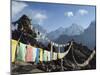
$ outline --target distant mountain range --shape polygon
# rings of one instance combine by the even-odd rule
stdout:
[[[84,32],[84,28],[79,25],[75,24],[72,24],[71,26],[67,28],[63,28],[61,27],[56,30],[51,32],[47,34],[48,37],[53,40],[58,38],[60,35],[64,35],[73,36],[82,34]]]
[[[79,35],[70,36],[66,35],[60,35],[57,39],[53,40],[58,43],[63,43],[61,42],[65,43],[73,39],[74,39],[74,41],[81,43],[84,45],[85,45],[92,49],[95,47],[96,43],[96,29],[95,31],[96,27],[96,22],[94,21],[92,21],[87,29],[83,30],[85,31],[83,32]]]

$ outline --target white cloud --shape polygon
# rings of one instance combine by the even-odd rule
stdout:
[[[21,11],[26,7],[29,6],[25,3],[20,2],[12,1],[12,17],[19,13]]]
[[[65,12],[65,16],[71,17],[74,16],[73,12],[71,11],[67,12]]]
[[[45,19],[46,21],[47,17],[46,13],[45,13],[41,11],[34,11],[32,17],[33,15],[33,20],[35,20],[38,24],[42,24],[44,21]]]
[[[42,20],[47,18],[48,17],[44,14],[38,13],[34,16],[35,19]]]
[[[12,1],[12,19],[15,19],[14,21],[17,19],[15,18],[19,19],[18,18],[24,14],[25,14],[33,20],[33,22],[40,24],[43,24],[44,20],[48,19],[47,18],[46,12],[42,10],[36,10],[28,9],[22,10],[27,7],[29,6],[25,3],[24,2],[20,2]]]
[[[88,11],[84,9],[79,9],[79,11],[78,11],[80,15],[83,15],[88,14]]]

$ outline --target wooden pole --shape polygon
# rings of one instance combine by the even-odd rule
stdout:
[[[64,71],[63,64],[63,57],[61,60],[62,71]]]
[[[52,60],[52,59],[53,47],[52,42],[51,44],[51,51],[50,56],[50,60]]]
[[[63,64],[63,57],[61,60],[61,70],[64,71]],[[59,55],[60,53],[60,46],[59,48]]]

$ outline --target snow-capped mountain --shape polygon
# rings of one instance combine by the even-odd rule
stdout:
[[[56,30],[49,33],[46,35],[51,39],[56,39],[61,35],[73,36],[82,34],[84,31],[83,27],[81,27],[81,26],[76,24],[72,24],[70,27],[64,28],[61,27]]]
[[[65,29],[64,34],[70,36],[79,35],[83,33],[84,32],[84,28],[79,25],[75,24],[72,24],[71,26]]]

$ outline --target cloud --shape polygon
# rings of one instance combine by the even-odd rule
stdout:
[[[44,14],[38,13],[34,16],[34,19],[41,20],[43,20],[47,18],[48,17]]]
[[[84,9],[79,9],[78,12],[81,16],[82,15],[88,14],[88,11]]]
[[[24,2],[20,2],[12,1],[12,17],[13,21],[17,20],[18,18],[24,14],[25,14],[30,18],[32,19],[34,23],[43,24],[43,23],[47,18],[46,12],[43,10],[39,10],[35,9],[33,10],[29,8],[25,8],[30,6]],[[23,9],[24,9],[24,10],[23,11]]]
[[[46,20],[48,18],[46,14],[47,13],[45,13],[42,11],[33,11],[33,20],[34,20],[39,24],[43,24],[44,20]]]
[[[67,12],[65,12],[65,16],[71,17],[74,16],[73,12],[71,11]]]
[[[12,16],[14,16],[20,12],[26,7],[29,6],[27,4],[23,2],[24,3],[20,2],[12,1]]]

